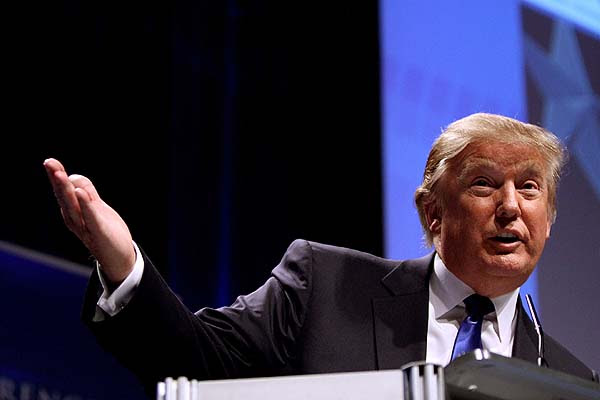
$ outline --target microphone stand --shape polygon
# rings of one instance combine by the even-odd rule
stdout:
[[[543,367],[548,367],[548,364],[544,357],[544,335],[541,324],[534,305],[532,298],[530,294],[526,294],[525,296],[538,338],[538,355],[537,362],[538,366]]]

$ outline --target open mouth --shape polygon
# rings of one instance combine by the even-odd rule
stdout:
[[[511,233],[502,233],[492,238],[492,240],[502,243],[510,244],[512,243],[519,242],[520,240],[517,236]]]

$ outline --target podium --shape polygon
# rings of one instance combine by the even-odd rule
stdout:
[[[600,400],[600,384],[558,371],[552,369],[539,367],[535,364],[515,358],[509,358],[478,349],[455,360],[445,368],[445,380],[446,390],[449,399],[498,400],[524,400],[528,399],[543,400]]]
[[[189,380],[185,378],[168,378],[157,385],[157,400],[326,400],[527,400],[600,400],[600,384],[558,371],[540,367],[534,364],[518,359],[505,357],[478,349],[455,360],[445,368],[423,362],[410,363],[397,370],[336,373],[279,377],[203,381]]]

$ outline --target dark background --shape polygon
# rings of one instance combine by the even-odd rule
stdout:
[[[360,249],[378,255],[383,255],[381,182],[378,15],[378,2],[355,3],[338,1],[299,3],[256,1],[97,2],[71,1],[12,4],[6,13],[5,56],[8,65],[2,167],[5,176],[0,239],[91,266],[88,252],[63,224],[42,164],[47,156],[61,160],[69,173],[80,173],[92,179],[104,200],[124,217],[135,239],[191,308],[229,304],[237,294],[249,292],[263,282],[293,239],[301,238]]]

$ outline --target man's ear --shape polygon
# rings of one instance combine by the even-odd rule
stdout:
[[[425,215],[428,228],[432,235],[436,235],[440,233],[441,229],[441,215],[440,208],[436,201],[428,203],[424,206]]]

